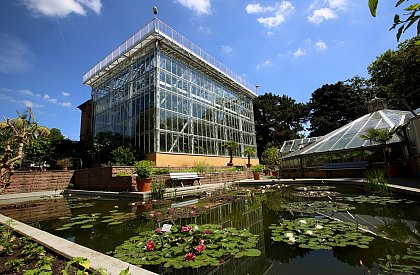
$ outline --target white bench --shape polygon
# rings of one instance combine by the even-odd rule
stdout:
[[[180,173],[169,173],[171,181],[174,183],[180,182],[182,187],[184,187],[184,183],[191,182],[191,186],[193,186],[195,181],[197,180],[199,185],[201,186],[200,179],[204,177],[197,176],[199,175],[195,172],[182,172]]]

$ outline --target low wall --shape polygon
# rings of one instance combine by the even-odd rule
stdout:
[[[125,166],[119,166],[117,167],[110,167],[94,168],[75,171],[73,181],[75,190],[76,189],[98,191],[113,191],[117,192],[133,190],[131,186],[135,184],[135,180],[130,176],[115,176],[120,172],[125,172],[129,174],[133,174],[133,167]],[[252,173],[249,169],[248,171],[234,171],[203,173],[198,173],[200,177],[204,177],[200,180],[201,184],[214,183],[221,183],[251,178],[253,177]],[[152,178],[160,182],[164,181],[168,187],[172,187],[169,175],[168,174],[156,175]]]
[[[44,191],[48,191],[61,190],[66,189],[70,182],[72,178],[74,171],[40,171],[20,172],[20,171],[13,174],[11,178],[11,184],[0,194],[9,194],[24,193]]]

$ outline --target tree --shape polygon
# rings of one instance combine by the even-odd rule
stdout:
[[[389,50],[381,55],[368,67],[368,71],[371,77],[370,81],[372,85],[377,97],[382,97],[387,98],[390,108],[399,109],[407,109],[406,104],[414,109],[420,107],[420,57],[420,37],[414,37],[399,44],[397,50]]]
[[[109,132],[99,132],[93,139],[90,150],[89,151],[94,158],[96,163],[101,164],[106,164],[112,162],[113,158],[112,152],[115,148],[126,145],[130,146],[130,142],[128,139],[117,133]]]
[[[0,122],[0,136],[2,136],[2,141],[1,145],[2,149],[1,161],[0,163],[1,167],[0,176],[0,191],[3,191],[10,183],[10,176],[14,173],[13,164],[18,160],[22,159],[23,155],[24,146],[29,144],[38,137],[49,135],[49,129],[43,126],[39,126],[31,109],[27,108],[23,114],[17,112],[18,117],[13,119],[5,118],[3,122]]]
[[[262,154],[261,159],[262,164],[266,165],[272,170],[273,170],[281,164],[281,154],[279,149],[275,147],[269,147],[271,148],[267,148]]]
[[[369,98],[370,100],[370,92],[367,86],[364,84],[366,81],[359,77],[355,77],[344,82],[340,81],[334,84],[326,84],[319,88],[313,92],[309,103],[310,113],[310,137],[322,136],[360,117],[368,112],[366,103]]]
[[[304,130],[304,125],[307,121],[308,115],[308,109],[305,103],[298,103],[293,99],[285,95],[281,96],[270,93],[263,94],[254,100],[254,114],[257,143],[257,150],[260,155],[267,147],[274,146],[279,147],[284,141],[292,139],[298,138],[300,132]]]
[[[228,166],[233,166],[233,156],[234,152],[238,149],[239,145],[236,141],[232,140],[228,140],[230,141],[226,141],[223,145],[223,147],[227,150],[230,157],[230,162],[229,160]]]
[[[111,153],[113,156],[112,164],[114,165],[121,166],[128,166],[133,165],[136,160],[133,151],[134,150],[129,147],[120,146],[111,151]]]
[[[406,18],[402,19],[399,14],[395,14],[393,24],[390,30],[398,28],[396,36],[398,41],[399,41],[401,34],[405,32],[409,28],[418,21],[417,28],[417,36],[420,36],[420,21],[417,20],[420,18],[416,13],[420,11],[420,3],[415,3],[405,8],[404,10],[407,11]],[[378,4],[378,0],[368,0],[368,3],[371,14],[374,17],[376,17],[377,6]],[[407,2],[410,0],[397,0],[396,7],[398,7],[402,4]]]
[[[391,129],[385,128],[380,129],[372,128],[368,128],[365,134],[360,135],[361,138],[378,144],[382,147],[384,158],[385,163],[389,166],[389,162],[388,155],[390,151],[390,148],[388,147],[388,143],[392,138],[396,130],[396,128],[389,128]]]
[[[250,147],[246,147],[243,152],[243,153],[246,157],[247,155],[248,161],[247,167],[250,167],[251,165],[250,158],[254,156],[255,156],[256,150],[254,148]]]

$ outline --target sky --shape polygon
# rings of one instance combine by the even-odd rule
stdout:
[[[271,93],[289,96],[299,102],[308,102],[313,91],[325,84],[331,84],[357,76],[368,77],[367,68],[376,58],[388,49],[395,49],[398,44],[395,37],[395,31],[389,31],[394,15],[398,10],[394,7],[395,1],[379,1],[377,17],[372,18],[366,0],[288,0],[282,1],[260,0],[253,1],[227,0],[0,0],[0,116],[16,117],[16,111],[24,111],[26,107],[31,107],[40,125],[60,129],[67,138],[79,140],[81,111],[76,108],[91,97],[91,87],[83,85],[82,76],[90,69],[153,18],[152,6],[158,6],[158,18],[169,25],[238,74],[243,75],[250,84],[259,86],[258,94]],[[401,39],[413,37],[411,29]]]

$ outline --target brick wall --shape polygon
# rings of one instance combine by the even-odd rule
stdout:
[[[120,191],[129,191],[133,190],[131,186],[135,184],[135,180],[130,177],[132,176],[115,176],[120,172],[125,172],[129,174],[133,174],[133,167],[125,166],[121,166],[117,167],[108,167],[94,168],[75,171],[74,176],[74,188],[83,190]],[[250,171],[246,171],[242,172],[236,171],[235,172],[203,173],[199,173],[199,176],[204,178],[199,181],[203,184],[214,183],[221,183],[250,178],[254,177]],[[168,187],[171,187],[171,183],[169,175],[156,175],[152,178],[159,182],[164,181]]]
[[[11,205],[0,205],[0,213],[6,216],[20,221],[26,223],[30,223],[36,221],[40,221],[49,220],[55,218],[59,218],[65,216],[72,216],[67,200],[64,198],[55,198],[53,199],[49,199],[37,201],[24,202],[20,203],[14,203]]]
[[[17,172],[12,175],[11,180],[11,184],[0,194],[26,193],[30,192],[49,191],[53,191],[56,189],[61,190],[67,188],[72,178],[74,171],[32,171],[30,172]]]

